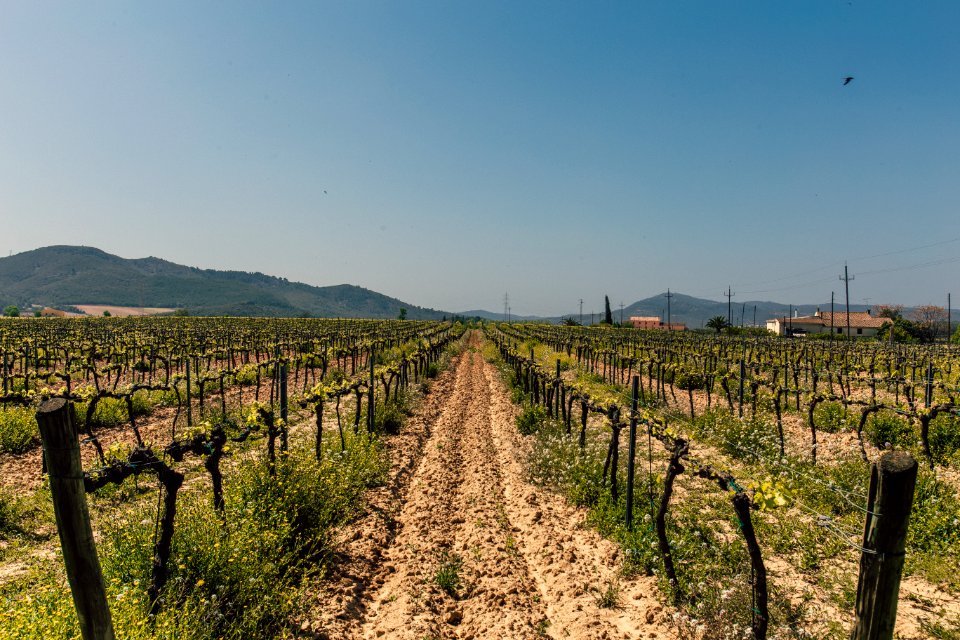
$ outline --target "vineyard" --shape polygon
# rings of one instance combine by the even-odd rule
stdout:
[[[293,637],[503,638],[813,638],[894,637],[868,625],[894,623],[899,638],[960,638],[960,360],[950,347],[738,337],[600,328],[406,321],[194,318],[13,319],[0,324],[2,371],[0,426],[0,638],[208,638]]]

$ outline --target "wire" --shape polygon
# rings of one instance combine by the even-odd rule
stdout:
[[[864,547],[851,541],[851,538],[856,538],[859,534],[844,531],[836,525],[832,517],[818,512],[798,500],[793,500],[797,505],[817,517],[816,524],[848,546],[862,553],[867,554],[876,555],[877,551],[864,548]]]
[[[745,453],[768,466],[778,466],[786,470],[795,476],[801,477],[820,485],[839,496],[850,505],[866,514],[878,516],[879,514],[872,513],[868,509],[853,501],[850,496],[861,498],[867,500],[867,495],[854,491],[845,491],[832,483],[828,483],[818,478],[795,469],[779,460],[772,460],[754,450],[737,443],[732,442],[714,431],[714,436],[741,453]]]

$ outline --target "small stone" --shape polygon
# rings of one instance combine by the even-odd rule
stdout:
[[[447,616],[447,623],[451,625],[458,625],[462,622],[463,616],[462,612],[457,609],[452,609]]]

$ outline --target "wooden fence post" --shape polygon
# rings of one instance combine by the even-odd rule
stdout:
[[[561,387],[561,362],[559,357],[556,362],[556,378],[554,384],[554,398],[556,402],[555,416],[560,417],[562,413],[562,406],[563,406],[560,395]]]
[[[191,428],[193,424],[192,415],[192,407],[191,402],[192,398],[191,381],[190,354],[188,353],[186,361],[186,398],[187,420],[187,426]]]
[[[910,454],[902,451],[885,452],[873,466],[870,486],[856,603],[856,620],[850,640],[893,640],[901,576],[904,560],[906,537],[916,482],[918,464]]]
[[[371,346],[369,361],[370,361],[369,372],[368,407],[367,423],[368,432],[373,432],[375,425],[375,347]]]
[[[62,397],[44,401],[37,413],[37,418],[49,475],[54,510],[66,571],[84,640],[111,640],[115,638],[103,580],[92,531],[85,493],[77,427],[73,415],[73,408]]]
[[[634,477],[635,473],[636,433],[637,423],[638,395],[639,376],[633,376],[632,385],[631,416],[630,414],[628,450],[626,497],[625,524],[628,530],[633,530]]]
[[[744,385],[744,380],[746,372],[744,357],[741,357],[739,365],[739,379],[738,402],[739,402],[738,409],[738,416],[741,420],[743,417]]]
[[[288,380],[288,365],[286,360],[279,364],[280,376],[279,387],[280,409],[280,415],[283,425],[281,432],[281,452],[288,452]]]

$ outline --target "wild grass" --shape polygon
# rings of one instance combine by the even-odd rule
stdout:
[[[225,484],[225,508],[222,514],[214,509],[209,491],[201,485],[180,492],[168,586],[161,598],[160,613],[151,619],[145,590],[149,584],[157,513],[155,500],[137,500],[100,525],[99,552],[118,638],[227,638],[276,637],[283,635],[294,613],[299,610],[304,590],[325,571],[332,529],[357,513],[365,488],[381,482],[387,465],[378,438],[362,433],[350,436],[346,452],[328,448],[319,462],[310,448],[296,449],[278,460],[275,476],[270,474],[260,455],[251,453],[229,469]],[[75,613],[59,560],[39,561],[25,577],[0,585],[0,639],[80,638]]]

